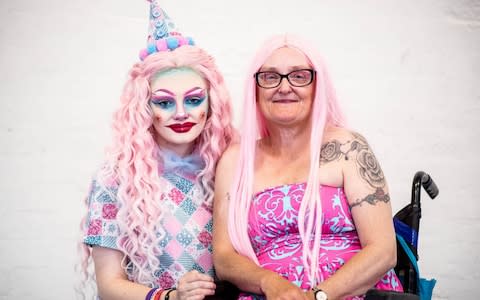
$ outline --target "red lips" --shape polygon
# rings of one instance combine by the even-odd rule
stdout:
[[[196,125],[196,123],[188,122],[184,123],[180,123],[174,124],[167,126],[168,127],[174,131],[178,133],[184,133],[190,131],[191,128]]]

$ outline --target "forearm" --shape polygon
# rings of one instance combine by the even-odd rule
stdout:
[[[230,282],[236,285],[241,290],[259,294],[264,294],[264,289],[268,284],[268,280],[280,276],[276,273],[258,266],[248,258],[237,253],[231,254],[219,254],[214,252],[214,258],[216,273],[219,278]]]
[[[122,260],[124,256],[122,252],[112,249],[98,246],[94,246],[92,252],[95,268],[95,274],[99,297],[103,300],[143,300],[150,289],[149,287],[129,281],[124,269],[121,266]]]
[[[99,295],[102,300],[144,300],[150,288],[146,286],[140,284],[134,283],[125,279],[118,278],[114,279],[103,279],[97,278],[98,291]]]
[[[385,274],[389,270],[395,266],[396,260],[396,253],[395,248],[386,252],[384,247],[377,247],[373,246],[367,246],[354,256],[337,271],[334,275],[317,286],[326,292],[330,300],[335,299],[343,299],[348,296],[364,294],[368,289],[373,287]]]

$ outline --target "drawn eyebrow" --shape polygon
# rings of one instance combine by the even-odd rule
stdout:
[[[160,93],[160,95],[162,94],[166,94],[170,96],[174,96],[176,95],[172,92],[166,89],[159,89],[152,92],[152,93],[158,96]]]
[[[199,87],[195,87],[189,90],[184,93],[184,96],[188,96],[192,94],[204,94],[204,89]]]

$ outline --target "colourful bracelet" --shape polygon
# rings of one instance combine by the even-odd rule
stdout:
[[[164,300],[169,300],[170,295],[169,294],[175,290],[176,290],[175,286],[174,288],[169,289],[166,294]]]
[[[163,290],[159,288],[160,289],[157,289],[155,293],[152,296],[151,300],[160,300],[161,298],[161,296],[164,291],[165,290]]]
[[[152,300],[153,293],[154,294],[157,290],[157,288],[152,288],[147,294],[145,298],[145,300]]]

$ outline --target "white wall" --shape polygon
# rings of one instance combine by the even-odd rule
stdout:
[[[435,299],[473,299],[480,291],[479,191],[480,147],[478,130],[480,109],[480,4],[479,0],[361,1],[268,0],[258,1],[211,1],[164,0],[166,9],[185,33],[194,36],[199,44],[212,53],[223,71],[233,96],[237,125],[241,111],[240,101],[246,65],[253,51],[263,39],[272,33],[290,32],[301,33],[315,42],[326,58],[341,100],[353,127],[366,136],[375,150],[389,181],[395,212],[410,201],[411,180],[417,169],[429,172],[440,187],[440,196],[432,202],[423,194],[423,216],[420,235],[420,265],[423,276],[437,278]],[[46,0],[2,1],[0,9],[0,299],[73,299],[75,248],[79,220],[83,212],[82,200],[87,191],[90,176],[102,159],[103,149],[109,140],[111,115],[115,107],[129,67],[136,61],[138,50],[144,46],[147,23],[147,4],[143,1],[88,0]]]

